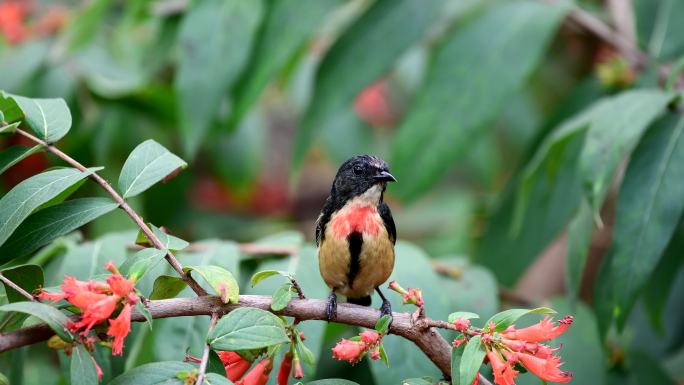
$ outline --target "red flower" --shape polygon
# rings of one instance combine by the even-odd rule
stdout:
[[[371,359],[374,360],[379,360],[381,357],[380,353],[379,348],[375,348],[370,354]]]
[[[523,353],[518,353],[517,356],[523,365],[531,372],[546,381],[562,383],[568,383],[572,378],[572,374],[569,372],[560,370],[560,357],[556,356],[551,356],[545,359],[533,356],[534,355]]]
[[[366,330],[362,332],[361,331],[360,336],[362,341],[367,344],[371,345],[375,344],[380,341],[381,337],[379,333],[377,331],[373,330]]]
[[[458,347],[462,344],[466,342],[464,338],[460,339],[456,339],[453,341],[453,345],[454,347]]]
[[[84,327],[84,330],[80,333],[83,335],[87,334],[93,326],[107,320],[112,314],[114,312],[119,301],[119,298],[115,296],[104,296],[106,297],[90,305],[86,308],[81,317],[81,321],[71,324],[73,332]]]
[[[292,360],[293,358],[291,353],[287,352],[283,358],[282,362],[281,362],[277,376],[277,381],[278,385],[287,385],[292,367]]]
[[[345,339],[341,339],[332,350],[333,358],[343,361],[347,361],[353,364],[359,361],[367,348],[366,344],[361,341],[354,341]]]
[[[110,325],[107,335],[114,337],[114,341],[112,347],[112,355],[122,355],[123,351],[123,344],[125,337],[130,333],[131,313],[131,304],[126,303],[117,318],[109,321]]]
[[[462,332],[466,330],[471,326],[471,322],[467,319],[461,318],[457,318],[454,322],[455,329]]]
[[[494,374],[494,382],[498,385],[515,385],[514,379],[519,372],[514,369],[513,368],[510,362],[504,362],[499,354],[488,349],[486,354],[492,366]]]
[[[258,363],[239,381],[234,384],[238,385],[264,385],[268,382],[269,376],[273,366],[271,359],[267,357],[262,360]]]
[[[304,373],[299,359],[298,357],[294,357],[293,362],[293,377],[296,379],[300,379],[304,377]]]
[[[98,378],[98,382],[102,380],[103,374],[103,372],[101,368],[98,364],[96,360],[91,356],[91,358],[93,361],[94,365],[95,365]]]
[[[546,317],[538,323],[529,327],[517,330],[513,328],[513,330],[502,333],[502,336],[506,338],[521,340],[529,342],[538,342],[553,339],[564,333],[571,325],[573,320],[572,316],[567,316],[558,321],[557,325],[552,322],[548,317]]]
[[[123,297],[127,296],[130,293],[134,286],[133,283],[122,276],[118,274],[115,274],[107,278],[107,282],[113,294]]]
[[[226,351],[218,351],[217,353],[223,364],[227,373],[227,377],[230,381],[235,382],[240,379],[251,366],[251,362],[244,359],[238,354],[234,352]]]

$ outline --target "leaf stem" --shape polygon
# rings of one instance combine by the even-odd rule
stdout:
[[[36,300],[33,296],[18,285],[6,277],[1,273],[0,274],[0,281],[1,281],[5,284],[21,294],[22,296],[26,297],[29,301],[36,302]]]
[[[165,259],[198,296],[203,296],[208,294],[188,273],[184,272],[181,264],[172,252],[166,249],[162,243],[149,227],[138,213],[133,210],[130,206],[106,180],[96,173],[92,172],[89,177],[102,187],[114,200],[120,207],[136,224],[157,249],[166,251]],[[82,172],[87,171],[86,167],[71,157],[54,146],[21,129],[17,129],[16,132],[34,142],[43,146],[46,150]]]
[[[195,385],[201,385],[203,384],[210,353],[210,346],[207,342],[204,347],[203,355],[202,356]],[[219,318],[219,313],[215,312],[211,314],[211,320],[208,328],[207,335],[210,333],[216,324]]]

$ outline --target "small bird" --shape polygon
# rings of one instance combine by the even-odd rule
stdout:
[[[339,169],[334,180],[330,193],[316,222],[316,243],[318,247],[319,267],[322,278],[331,290],[326,311],[327,320],[336,319],[337,301],[336,293],[346,296],[349,303],[370,306],[372,292],[376,290],[382,300],[381,315],[391,315],[391,305],[379,288],[391,275],[395,259],[394,246],[396,239],[396,228],[390,209],[383,201],[383,195],[388,182],[396,182],[395,178],[389,171],[388,164],[382,159],[369,155],[358,155],[344,162]]]

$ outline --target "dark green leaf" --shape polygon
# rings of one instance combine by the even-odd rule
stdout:
[[[220,0],[204,0],[193,2],[183,18],[179,33],[180,59],[176,76],[175,86],[181,121],[181,132],[183,136],[185,153],[190,157],[194,156],[214,117],[224,95],[234,83],[248,61],[252,40],[256,32],[262,13],[262,1]]]
[[[177,296],[187,285],[184,280],[178,277],[162,275],[162,276],[157,277],[154,283],[152,291],[148,299],[155,300],[173,298]]]
[[[458,319],[463,319],[467,320],[472,319],[477,319],[481,317],[478,314],[470,312],[456,312],[449,314],[447,322],[452,323]]]
[[[494,322],[495,326],[494,331],[503,331],[513,324],[520,318],[529,314],[556,314],[555,310],[545,307],[541,307],[533,309],[512,309],[506,310],[497,314],[492,317],[485,323],[485,327]]]
[[[399,181],[408,180],[412,183],[398,183],[399,194],[406,198],[414,198],[428,188],[449,170],[449,166],[461,155],[466,152],[472,140],[482,128],[492,123],[504,102],[519,89],[540,60],[567,8],[534,1],[517,1],[497,4],[462,28],[453,32],[437,50],[431,64],[426,81],[398,131],[393,145],[391,165]],[[415,157],[426,148],[430,149],[429,156]],[[501,70],[502,57],[506,58],[506,71]]]
[[[168,385],[183,385],[183,381],[178,378],[178,373],[191,371],[197,369],[193,365],[185,362],[165,361],[146,364],[132,369],[115,378],[109,385],[157,385],[161,384]]]
[[[31,293],[44,285],[44,276],[42,268],[38,265],[27,264],[12,267],[2,270],[2,274],[8,279],[29,293]],[[6,285],[5,286],[5,293],[9,302],[15,302],[26,301],[26,298],[18,292]]]
[[[433,385],[435,381],[424,379],[426,378],[412,378],[410,379],[402,380],[401,385]]]
[[[310,382],[309,382],[305,385],[360,385],[354,382],[342,379],[321,379],[323,380],[318,380]]]
[[[205,266],[189,266],[183,267],[184,271],[194,271],[200,274],[211,286],[224,303],[237,303],[239,294],[239,286],[232,273],[218,266],[210,265]]]
[[[675,385],[676,383],[665,370],[662,365],[661,360],[641,351],[631,351],[629,355],[630,372],[632,372],[635,379],[636,379],[635,384]]]
[[[681,56],[684,46],[684,28],[678,21],[684,17],[684,3],[676,0],[655,1],[645,0],[634,0],[634,12],[640,45],[648,49],[649,56],[663,60],[676,59]]]
[[[187,167],[187,163],[158,143],[150,139],[140,144],[131,152],[124,165],[120,174],[118,184],[120,190],[124,198],[129,198],[139,194],[177,170]]]
[[[260,282],[268,278],[273,276],[280,275],[285,277],[289,277],[289,273],[288,272],[273,270],[267,270],[263,271],[260,271],[254,274],[251,278],[250,282],[252,287],[256,285]]]
[[[465,343],[453,348],[452,347],[451,368],[452,385],[460,385],[460,367],[462,358],[466,345]]]
[[[96,367],[93,358],[83,345],[76,345],[72,351],[70,370],[70,385],[90,385],[98,383],[98,376]]]
[[[207,340],[213,349],[233,351],[235,350],[256,349],[271,346],[289,341],[284,328],[283,322],[276,316],[269,312],[254,308],[240,308],[231,312],[219,320],[217,324],[209,334]]]
[[[226,376],[226,370],[224,365],[218,355],[214,350],[210,350],[210,354],[207,369],[207,373],[214,373],[219,375],[225,378]]]
[[[154,248],[148,248],[141,250],[127,258],[120,267],[121,272],[129,278],[137,281],[145,275],[147,271],[163,259],[167,252],[166,250],[161,250]]]
[[[485,356],[485,350],[481,340],[481,336],[478,335],[470,339],[464,349],[459,368],[460,375],[459,378],[460,384],[471,384],[477,375]]]
[[[326,16],[342,2],[339,0],[275,0],[269,7],[259,38],[254,49],[252,62],[246,69],[237,85],[234,93],[235,105],[231,119],[234,126],[239,123],[256,100],[263,89],[276,74],[285,67],[290,59],[311,37],[318,27],[326,20]]]
[[[0,248],[0,262],[26,255],[49,243],[55,239],[71,232],[101,216],[110,212],[118,207],[117,203],[108,198],[81,198],[72,200],[43,209],[29,216],[6,241]]]
[[[33,147],[28,147],[17,145],[6,149],[0,152],[0,174],[4,173],[6,170],[19,162],[29,156],[40,151],[41,147],[37,145]]]
[[[382,335],[387,334],[392,318],[390,315],[383,315],[383,316],[379,318],[375,325],[375,330]]]
[[[49,143],[54,143],[66,135],[71,127],[72,121],[70,110],[63,99],[35,99],[12,95],[12,97],[17,103],[23,112],[25,117],[25,122],[34,132],[39,138]]]
[[[58,336],[65,341],[71,341],[73,338],[67,327],[68,318],[65,315],[55,308],[49,305],[41,303],[24,301],[26,302],[17,302],[0,306],[0,311],[7,312],[18,312],[28,314],[44,321],[49,327],[53,329]]]
[[[684,180],[684,119],[676,115],[670,115],[651,128],[647,133],[633,154],[625,175],[618,200],[613,239],[614,248],[611,260],[611,276],[610,283],[614,297],[614,312],[617,316],[618,328],[623,326],[640,291],[657,265],[675,229],[684,209],[684,183],[680,182]]]
[[[444,0],[380,0],[373,3],[367,11],[347,29],[329,50],[318,69],[312,101],[298,130],[295,144],[293,166],[296,171],[301,167],[309,147],[314,140],[319,129],[332,125],[338,116],[348,113],[351,109],[353,100],[362,89],[378,79],[390,69],[400,55],[422,38],[428,29],[439,16],[444,7]]]
[[[20,183],[0,199],[0,246],[4,243],[24,219],[26,219],[33,210],[56,196],[74,184],[91,174],[96,169],[90,169],[84,172],[71,168],[64,168],[45,172],[31,177]]]
[[[566,262],[566,285],[568,297],[573,301],[577,298],[584,270],[594,228],[593,214],[591,208],[587,202],[583,201],[578,210],[575,216],[571,221],[568,227],[568,248]]]
[[[279,311],[283,309],[288,305],[292,298],[292,286],[290,283],[286,283],[278,288],[274,293],[272,297],[271,309],[275,311]]]

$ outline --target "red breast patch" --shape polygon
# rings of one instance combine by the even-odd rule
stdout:
[[[367,205],[357,205],[343,210],[333,217],[331,224],[331,229],[335,237],[340,238],[346,238],[351,232],[358,232],[373,236],[377,235],[383,225],[375,207]]]

